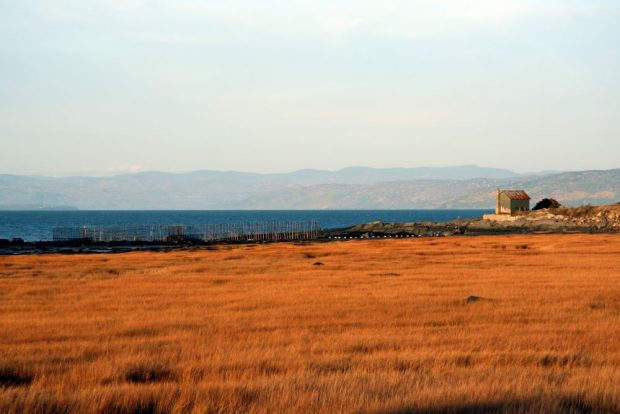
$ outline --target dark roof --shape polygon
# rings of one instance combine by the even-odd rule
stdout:
[[[528,200],[532,199],[530,197],[525,191],[521,190],[502,190],[501,192],[505,194],[509,199],[514,200]]]

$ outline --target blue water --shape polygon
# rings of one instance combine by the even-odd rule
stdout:
[[[262,210],[258,211],[0,211],[0,239],[22,238],[27,241],[51,240],[53,227],[94,225],[113,226],[163,225],[178,224],[190,225],[234,223],[264,221],[299,221],[314,220],[319,222],[322,228],[340,228],[379,220],[385,222],[408,222],[423,221],[444,222],[458,218],[479,217],[492,211],[488,210]]]

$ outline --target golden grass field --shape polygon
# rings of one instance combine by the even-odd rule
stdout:
[[[0,256],[0,412],[187,413],[217,412],[270,413],[286,412],[457,413],[525,412],[620,413],[620,235],[530,235],[358,241],[305,244],[236,245],[207,250],[89,255]],[[470,294],[484,299],[468,303]]]

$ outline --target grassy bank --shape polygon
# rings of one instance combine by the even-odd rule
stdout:
[[[55,255],[0,257],[0,412],[378,412],[382,413],[453,412],[620,412],[620,237],[616,235],[547,235],[425,239],[376,240],[326,243],[220,246],[217,250],[127,253],[114,255]]]

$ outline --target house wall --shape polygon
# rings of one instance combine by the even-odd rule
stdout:
[[[500,193],[499,198],[498,209],[497,214],[511,214],[512,210],[511,209],[511,201],[505,193]]]
[[[530,209],[529,207],[530,203],[529,200],[511,200],[511,209],[513,212],[518,211],[526,211]]]

